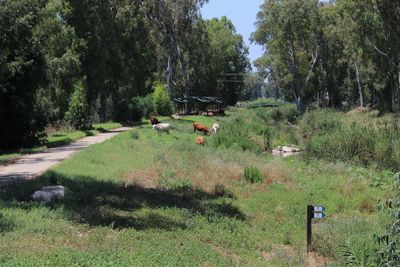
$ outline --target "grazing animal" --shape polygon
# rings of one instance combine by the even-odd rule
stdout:
[[[219,124],[215,123],[214,123],[212,127],[212,131],[213,133],[217,133],[220,127]]]
[[[201,145],[205,145],[205,138],[202,136],[198,136],[196,139],[196,144]]]
[[[193,122],[194,133],[195,131],[196,133],[196,130],[205,133],[203,134],[208,134],[209,132],[208,127],[205,126],[199,123],[195,122]]]
[[[160,124],[161,123],[156,117],[152,116],[151,115],[150,121],[152,125]]]
[[[170,124],[168,123],[161,123],[153,125],[153,129],[157,130],[159,132],[165,132],[169,133],[170,128]]]

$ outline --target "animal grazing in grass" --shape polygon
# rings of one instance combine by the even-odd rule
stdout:
[[[150,121],[152,125],[160,124],[161,123],[156,117],[152,116],[151,115]]]
[[[159,132],[165,132],[169,133],[170,128],[170,124],[168,123],[161,123],[153,125],[153,129],[157,130]]]
[[[208,127],[205,126],[199,123],[195,122],[193,122],[194,133],[195,131],[196,133],[196,130],[204,133],[205,135],[209,133]]]
[[[212,131],[213,133],[217,133],[220,127],[219,124],[215,123],[214,123],[212,127]]]
[[[205,145],[205,138],[202,136],[198,136],[196,139],[196,144],[201,145]]]

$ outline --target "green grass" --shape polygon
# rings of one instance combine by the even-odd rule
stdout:
[[[387,220],[386,216],[379,216],[376,207],[379,199],[392,196],[389,188],[391,173],[349,165],[312,160],[306,162],[301,158],[276,158],[249,150],[238,150],[236,146],[228,147],[215,146],[212,140],[217,136],[206,136],[206,146],[197,146],[191,123],[195,121],[211,126],[215,118],[193,116],[175,120],[165,117],[158,118],[163,122],[170,122],[174,129],[168,134],[159,134],[146,123],[142,128],[123,133],[101,144],[94,145],[62,163],[36,180],[10,187],[0,195],[0,266],[11,266],[217,266],[309,266],[305,252],[305,217],[306,205],[311,203],[324,205],[327,209],[327,219],[314,222],[315,236],[324,242],[316,242],[314,248],[319,254],[329,258],[333,266],[340,263],[342,246],[350,241],[356,244],[372,244],[373,233],[382,231]],[[49,184],[63,184],[66,188],[65,200],[52,206],[27,201],[30,191]],[[241,178],[244,170],[250,166],[258,169],[264,179],[262,183],[248,183]],[[232,110],[226,118],[217,118],[224,130],[225,122],[242,111]]]
[[[88,136],[92,136],[105,131],[123,126],[118,123],[100,123],[98,124],[93,124],[93,129],[84,131],[79,130],[65,131],[57,131],[48,135],[46,145],[40,146],[33,148],[23,148],[17,151],[7,152],[0,154],[0,165],[4,164],[8,164],[14,161],[23,155],[28,154],[40,152],[44,151],[47,147],[53,147],[68,144],[74,141],[82,138]]]
[[[118,123],[101,123],[97,124],[93,124],[93,129],[89,130],[84,130],[86,131],[81,130],[65,131],[67,132],[62,131],[56,132],[55,133],[48,136],[47,141],[47,147],[52,147],[61,145],[69,143],[87,136],[92,136],[102,132],[106,132],[107,130],[114,129],[120,127],[122,127],[122,125]]]

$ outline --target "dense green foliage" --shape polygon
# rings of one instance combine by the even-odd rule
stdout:
[[[256,42],[266,47],[264,56],[257,60],[256,65],[269,81],[269,91],[277,97],[284,97],[289,100],[297,103],[298,109],[303,109],[308,105],[314,102],[321,106],[338,107],[347,109],[356,105],[365,106],[370,105],[384,111],[399,112],[400,72],[400,5],[399,1],[371,0],[362,1],[356,0],[337,0],[330,3],[315,0],[265,0],[258,15],[257,29],[252,38]]]
[[[307,113],[303,116],[300,122],[300,129],[304,137],[306,137],[306,157],[321,158],[346,162],[351,161],[357,162],[366,165],[375,165],[380,168],[385,169],[390,169],[396,171],[400,169],[400,143],[398,139],[400,132],[398,119],[390,116],[380,118],[376,112],[359,113],[344,115],[343,113],[331,111],[315,111]]]
[[[49,0],[6,0],[0,2],[0,102],[0,148],[19,147],[37,142],[45,125],[67,122],[78,128],[90,128],[90,122],[118,121],[127,122],[137,121],[153,112],[148,95],[152,94],[155,81],[163,81],[167,86],[169,100],[173,97],[206,95],[219,97],[234,105],[243,88],[243,74],[248,70],[247,47],[229,19],[206,21],[201,18],[199,9],[206,1],[199,0],[181,1],[105,1]],[[77,89],[83,83],[86,97]],[[235,82],[225,81],[226,73]],[[168,107],[159,114],[171,113]]]
[[[154,109],[158,115],[162,115],[167,116],[172,114],[173,108],[172,104],[168,95],[167,88],[164,84],[158,84],[154,87],[154,91],[152,95]]]
[[[389,213],[392,219],[391,223],[387,227],[386,232],[382,235],[376,235],[376,242],[381,246],[377,253],[378,257],[379,266],[400,266],[400,173],[396,173],[394,177],[395,182],[394,184],[395,190],[397,190],[395,197],[392,199],[386,200],[385,204],[381,205],[381,208],[385,211]]]
[[[1,1],[0,4],[0,148],[5,148],[19,146],[30,145],[37,141],[40,132],[43,128],[43,122],[40,117],[35,111],[35,94],[39,87],[44,84],[45,74],[45,60],[40,40],[38,38],[36,31],[41,20],[40,11],[42,7],[39,1],[22,0],[20,1]]]
[[[87,99],[87,92],[86,88],[82,82],[77,82],[74,87],[74,91],[71,97],[68,111],[67,111],[65,116],[66,120],[70,123],[70,125],[77,129],[89,129],[91,126],[89,105]]]
[[[249,166],[245,168],[242,176],[242,179],[250,183],[260,183],[263,181],[263,177],[260,171],[257,167],[251,166]]]

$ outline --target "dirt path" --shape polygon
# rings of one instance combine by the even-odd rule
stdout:
[[[124,127],[108,131],[105,133],[101,133],[94,136],[91,136],[80,139],[67,145],[51,148],[43,152],[23,156],[15,162],[6,166],[0,166],[0,187],[16,181],[31,179],[43,173],[50,168],[59,163],[63,160],[84,149],[91,145],[101,143],[119,134],[120,133],[132,129],[130,128]]]

